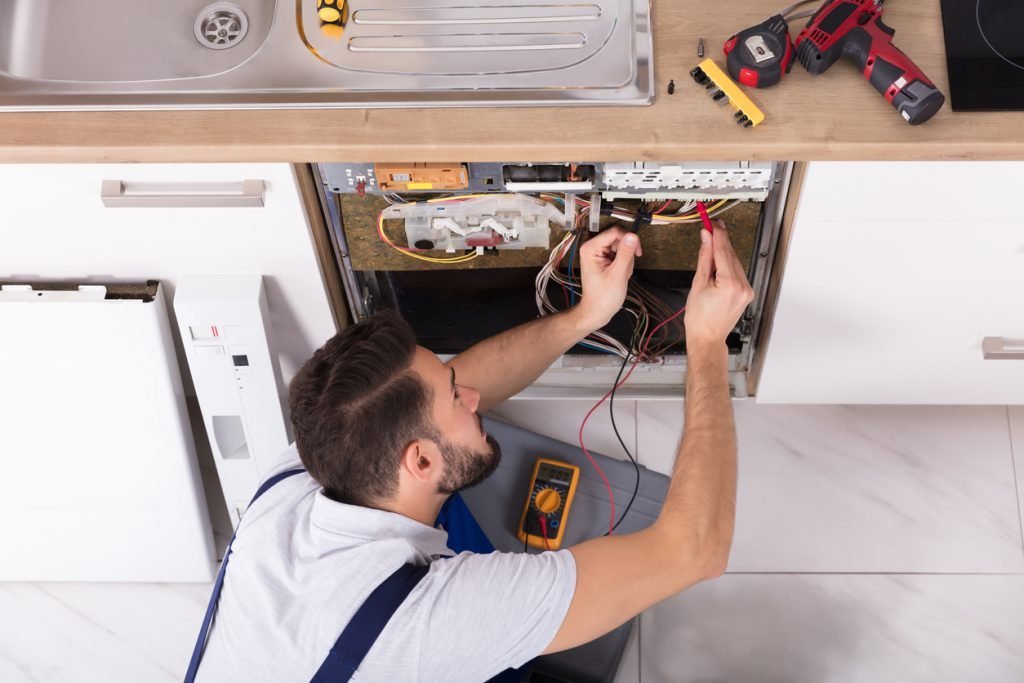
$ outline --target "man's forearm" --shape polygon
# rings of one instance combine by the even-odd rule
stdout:
[[[452,359],[449,364],[455,369],[457,381],[461,384],[475,388],[481,392],[479,411],[484,411],[517,393],[530,384],[560,356],[593,331],[580,314],[577,307],[557,314],[543,317],[516,327],[482,341]]]
[[[688,348],[688,373],[686,386],[684,434],[680,445],[669,491],[657,524],[670,541],[670,546],[683,551],[682,561],[689,563],[697,562],[701,578],[718,575],[725,569],[734,530],[737,468],[737,447],[734,420],[728,385],[728,352],[724,343],[711,346]]]

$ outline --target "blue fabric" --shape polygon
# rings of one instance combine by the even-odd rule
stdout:
[[[310,683],[339,683],[349,681],[392,617],[408,595],[427,573],[429,567],[404,564],[375,589],[357,611],[339,637],[325,660],[312,679]]]
[[[455,493],[444,503],[435,522],[435,527],[439,527],[448,532],[448,547],[457,553],[468,551],[475,553],[484,554],[493,553],[495,549],[477,522],[466,504],[459,494]]]
[[[455,493],[444,503],[435,523],[435,527],[441,527],[448,532],[448,547],[457,553],[466,551],[481,554],[488,554],[494,552],[495,548],[486,535],[459,494]],[[507,669],[491,679],[488,683],[519,683],[524,680],[533,664],[532,660],[519,669]]]
[[[225,574],[235,536],[234,533],[226,551],[213,588],[212,593],[185,677],[185,683],[193,683],[200,663],[222,588]],[[302,469],[292,469],[280,473],[270,478],[260,486],[247,507],[247,510],[264,493],[279,482],[289,477],[306,471]]]

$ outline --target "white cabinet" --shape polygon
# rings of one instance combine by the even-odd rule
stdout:
[[[1024,163],[935,162],[931,163],[813,163],[809,167],[797,209],[757,398],[766,403],[843,403],[1024,404],[1024,249],[1024,217],[1018,206]],[[983,347],[1003,345],[1003,354],[986,353]]]
[[[284,383],[336,331],[293,167],[287,164],[0,164],[0,280],[133,281],[159,279],[170,302],[179,274],[263,274],[274,337]],[[122,181],[129,195],[140,193],[164,195],[174,204],[172,195],[191,194],[200,200],[228,192],[248,178],[265,183],[264,207],[106,208],[100,196],[104,179]],[[191,383],[186,376],[186,391],[191,394]],[[183,355],[178,357],[182,368],[187,368]]]
[[[293,374],[336,330],[296,171],[289,164],[196,164],[24,165],[0,164],[0,282],[41,282],[116,283],[160,280],[171,328],[176,328],[171,302],[180,275],[261,275],[266,289],[271,348],[277,356],[282,397]],[[91,504],[100,505],[105,498],[116,499],[132,486],[130,478],[114,476],[104,482],[109,489],[89,492]],[[104,187],[125,193],[126,201],[153,205],[124,208],[108,208],[101,197]],[[95,374],[83,372],[62,379],[79,390],[95,383]],[[194,395],[187,364],[176,343],[185,395]],[[102,436],[84,427],[79,437],[98,450]],[[204,452],[202,428],[195,428],[200,453]],[[0,355],[13,347],[0,341]],[[109,577],[124,576],[112,567]],[[139,202],[139,195],[149,195],[153,199]],[[45,458],[47,453],[32,453],[32,457]],[[77,344],[70,333],[65,343]],[[5,335],[29,332],[4,330]]]

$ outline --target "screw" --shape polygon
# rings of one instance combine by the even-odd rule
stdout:
[[[704,42],[702,38],[699,38],[697,48],[697,55],[700,59],[704,57]]]
[[[675,88],[674,80],[670,80],[670,81],[667,88],[667,93],[670,95],[674,94]]]

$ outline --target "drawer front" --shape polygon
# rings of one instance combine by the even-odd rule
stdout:
[[[1019,202],[1021,182],[1024,177],[1024,162],[815,162],[809,165],[803,184],[797,217],[797,221],[930,221],[935,222],[998,221],[1011,219],[1020,213]]]
[[[800,220],[794,228],[757,400],[772,403],[870,403],[1003,404],[1024,403],[1024,362],[1016,352],[1024,337],[1024,221],[975,221],[967,219],[955,222],[873,222]],[[1005,354],[989,354],[995,340],[1000,340]]]

